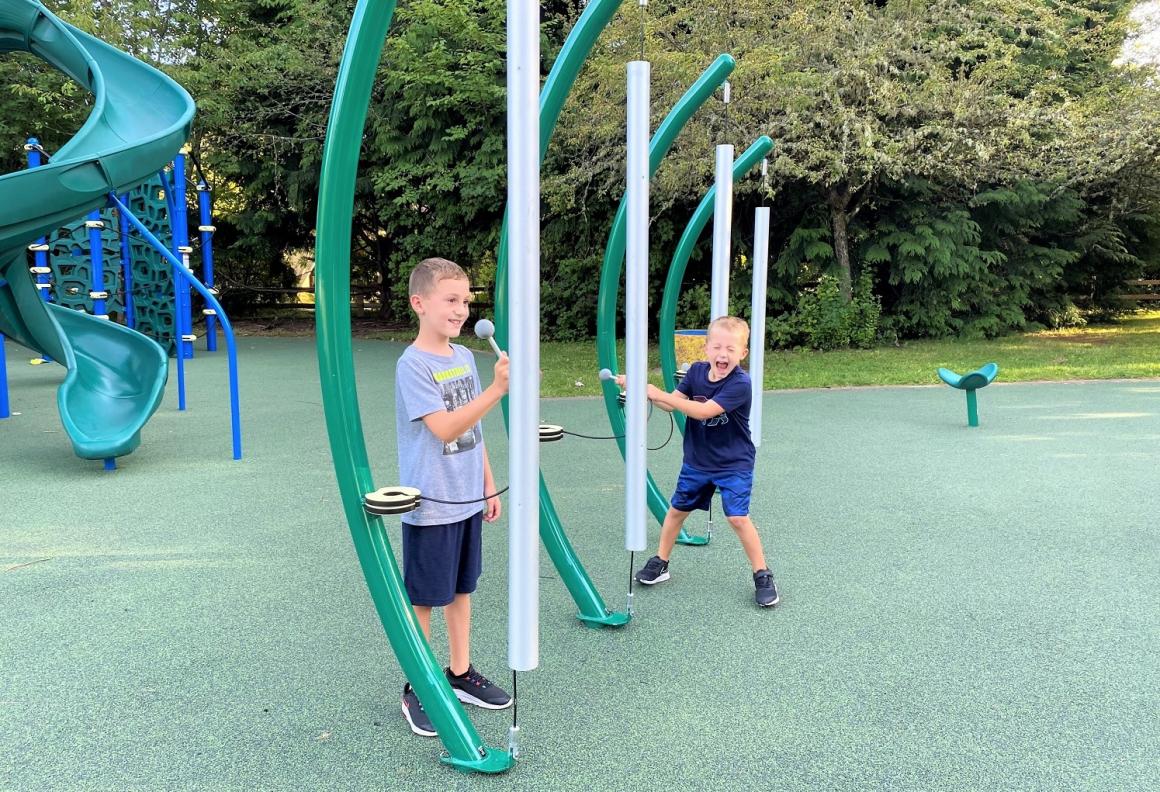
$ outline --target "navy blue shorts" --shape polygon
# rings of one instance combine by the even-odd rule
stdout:
[[[753,470],[725,471],[712,473],[699,470],[683,463],[671,503],[672,507],[681,511],[708,510],[715,490],[720,489],[723,508],[726,516],[748,516],[753,480]]]
[[[404,584],[412,605],[420,606],[441,607],[451,604],[457,594],[469,594],[475,591],[482,567],[481,552],[483,511],[464,520],[447,525],[417,526],[402,522],[402,544],[404,564]]]

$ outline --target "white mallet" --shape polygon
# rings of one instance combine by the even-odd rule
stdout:
[[[494,338],[495,331],[495,327],[492,321],[487,319],[481,319],[475,324],[474,331],[476,336],[489,342],[497,357],[502,356],[502,352]]]

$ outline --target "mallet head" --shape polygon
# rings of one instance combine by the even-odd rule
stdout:
[[[493,350],[497,356],[501,356],[501,351],[497,343],[494,338],[495,331],[495,327],[492,321],[485,318],[477,321],[474,328],[474,331],[478,338],[488,340]]]

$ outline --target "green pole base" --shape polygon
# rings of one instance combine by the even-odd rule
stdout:
[[[701,546],[708,545],[712,538],[708,535],[701,536],[689,534],[682,528],[677,538],[676,543],[689,546]]]
[[[979,427],[976,392],[973,388],[966,391],[966,397],[968,416],[968,425],[971,427]]]
[[[497,774],[505,772],[515,765],[515,760],[508,751],[485,746],[482,757],[472,760],[458,759],[449,755],[441,756],[441,762],[447,764],[464,773],[474,773]]]
[[[607,611],[603,616],[591,616],[581,613],[577,613],[577,618],[583,622],[588,626],[593,628],[606,627],[619,627],[628,624],[631,620],[631,614],[624,612],[617,612]]]

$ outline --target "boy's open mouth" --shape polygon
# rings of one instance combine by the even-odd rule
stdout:
[[[728,370],[729,366],[728,361],[715,361],[714,365],[716,370],[720,373],[724,373]]]

